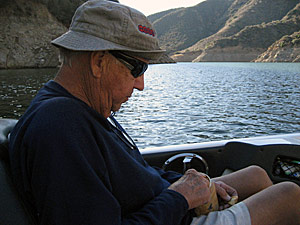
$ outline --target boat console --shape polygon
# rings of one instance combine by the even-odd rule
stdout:
[[[143,149],[141,151],[145,159],[150,165],[154,165],[159,167],[163,167],[167,170],[174,170],[182,173],[187,167],[188,160],[188,168],[196,168],[198,171],[206,173],[211,177],[221,176],[222,174],[238,170],[251,165],[257,165],[265,169],[274,183],[285,181],[292,181],[300,185],[300,133],[261,137],[219,141],[193,144],[169,146],[153,148]]]

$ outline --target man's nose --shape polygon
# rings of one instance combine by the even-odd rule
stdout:
[[[140,90],[138,91],[143,91],[144,87],[144,74],[135,79],[134,88]]]

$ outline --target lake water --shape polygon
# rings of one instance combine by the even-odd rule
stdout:
[[[179,63],[175,64],[151,65],[145,76],[145,91],[135,91],[131,99],[115,114],[118,120],[133,138],[140,148],[191,143],[266,135],[300,132],[300,63]],[[19,118],[27,107],[31,100],[43,83],[54,77],[56,69],[38,69],[36,70],[0,70],[1,89],[0,94],[0,118]]]

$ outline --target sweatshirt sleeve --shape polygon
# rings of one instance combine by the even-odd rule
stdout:
[[[168,182],[173,183],[182,177],[182,174],[178,173],[174,171],[164,171],[163,169],[156,167],[152,167],[158,172],[162,178],[167,180]]]
[[[187,214],[188,210],[188,205],[185,199],[182,195],[175,191],[166,189],[161,194],[151,201],[144,206],[141,210],[130,215],[123,219],[122,224],[142,224],[148,225],[153,224],[157,225],[176,224],[180,224],[183,217]]]

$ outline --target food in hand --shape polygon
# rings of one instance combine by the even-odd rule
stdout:
[[[233,205],[237,203],[238,201],[238,196],[232,196],[229,202],[227,203],[232,206]]]

